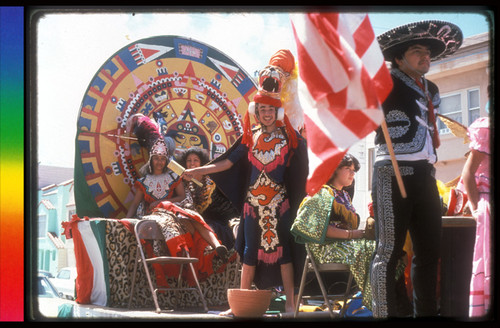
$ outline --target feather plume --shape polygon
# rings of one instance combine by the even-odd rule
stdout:
[[[456,137],[459,137],[464,139],[464,144],[469,143],[470,143],[470,139],[469,139],[467,127],[466,127],[460,123],[450,118],[440,114],[436,114],[441,120]]]

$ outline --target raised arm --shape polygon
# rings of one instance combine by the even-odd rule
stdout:
[[[182,177],[189,181],[193,178],[200,176],[207,175],[227,170],[233,166],[233,162],[227,159],[225,159],[216,163],[185,170]]]

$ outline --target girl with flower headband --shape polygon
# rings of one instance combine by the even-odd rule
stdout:
[[[280,50],[271,57],[269,64],[259,75],[259,89],[250,105],[244,119],[243,134],[228,151],[204,166],[186,170],[183,175],[187,180],[208,174],[221,190],[231,201],[241,214],[235,246],[243,264],[240,288],[250,290],[253,282],[258,289],[283,286],[286,297],[286,311],[293,311],[295,306],[294,289],[302,271],[301,266],[304,262],[305,251],[302,245],[296,244],[290,232],[291,225],[294,219],[300,202],[305,197],[305,185],[308,172],[306,147],[304,138],[294,129],[282,105],[292,99],[283,99],[283,85],[296,73],[294,57],[289,50]],[[251,130],[250,117],[253,113],[260,127]]]

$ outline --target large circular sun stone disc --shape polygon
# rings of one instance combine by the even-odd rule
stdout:
[[[239,65],[226,55],[204,43],[177,36],[158,36],[137,41],[123,48],[106,61],[93,78],[83,98],[78,119],[75,158],[75,199],[78,216],[124,218],[133,196],[132,187],[138,176],[138,171],[148,160],[147,150],[140,146],[134,135],[125,135],[125,126],[129,117],[137,113],[142,113],[158,123],[163,134],[172,137],[176,143],[176,154],[191,147],[201,147],[208,151],[212,160],[228,149],[242,133],[243,119],[249,103],[257,91],[256,83]]]

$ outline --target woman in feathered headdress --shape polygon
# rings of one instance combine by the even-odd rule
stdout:
[[[305,194],[305,184],[307,176],[307,152],[304,139],[292,126],[283,106],[290,99],[282,99],[283,87],[290,78],[296,75],[294,58],[290,50],[280,50],[271,57],[268,65],[259,73],[259,89],[249,107],[244,119],[243,135],[229,150],[207,165],[188,170],[183,174],[187,179],[208,174],[242,214],[235,245],[243,263],[241,282],[241,289],[250,289],[253,282],[260,289],[283,285],[286,297],[286,311],[293,311],[295,306],[294,288],[302,270],[304,251],[303,246],[296,244],[290,233],[290,229],[299,205]],[[252,130],[250,123],[251,114],[261,126]]]

